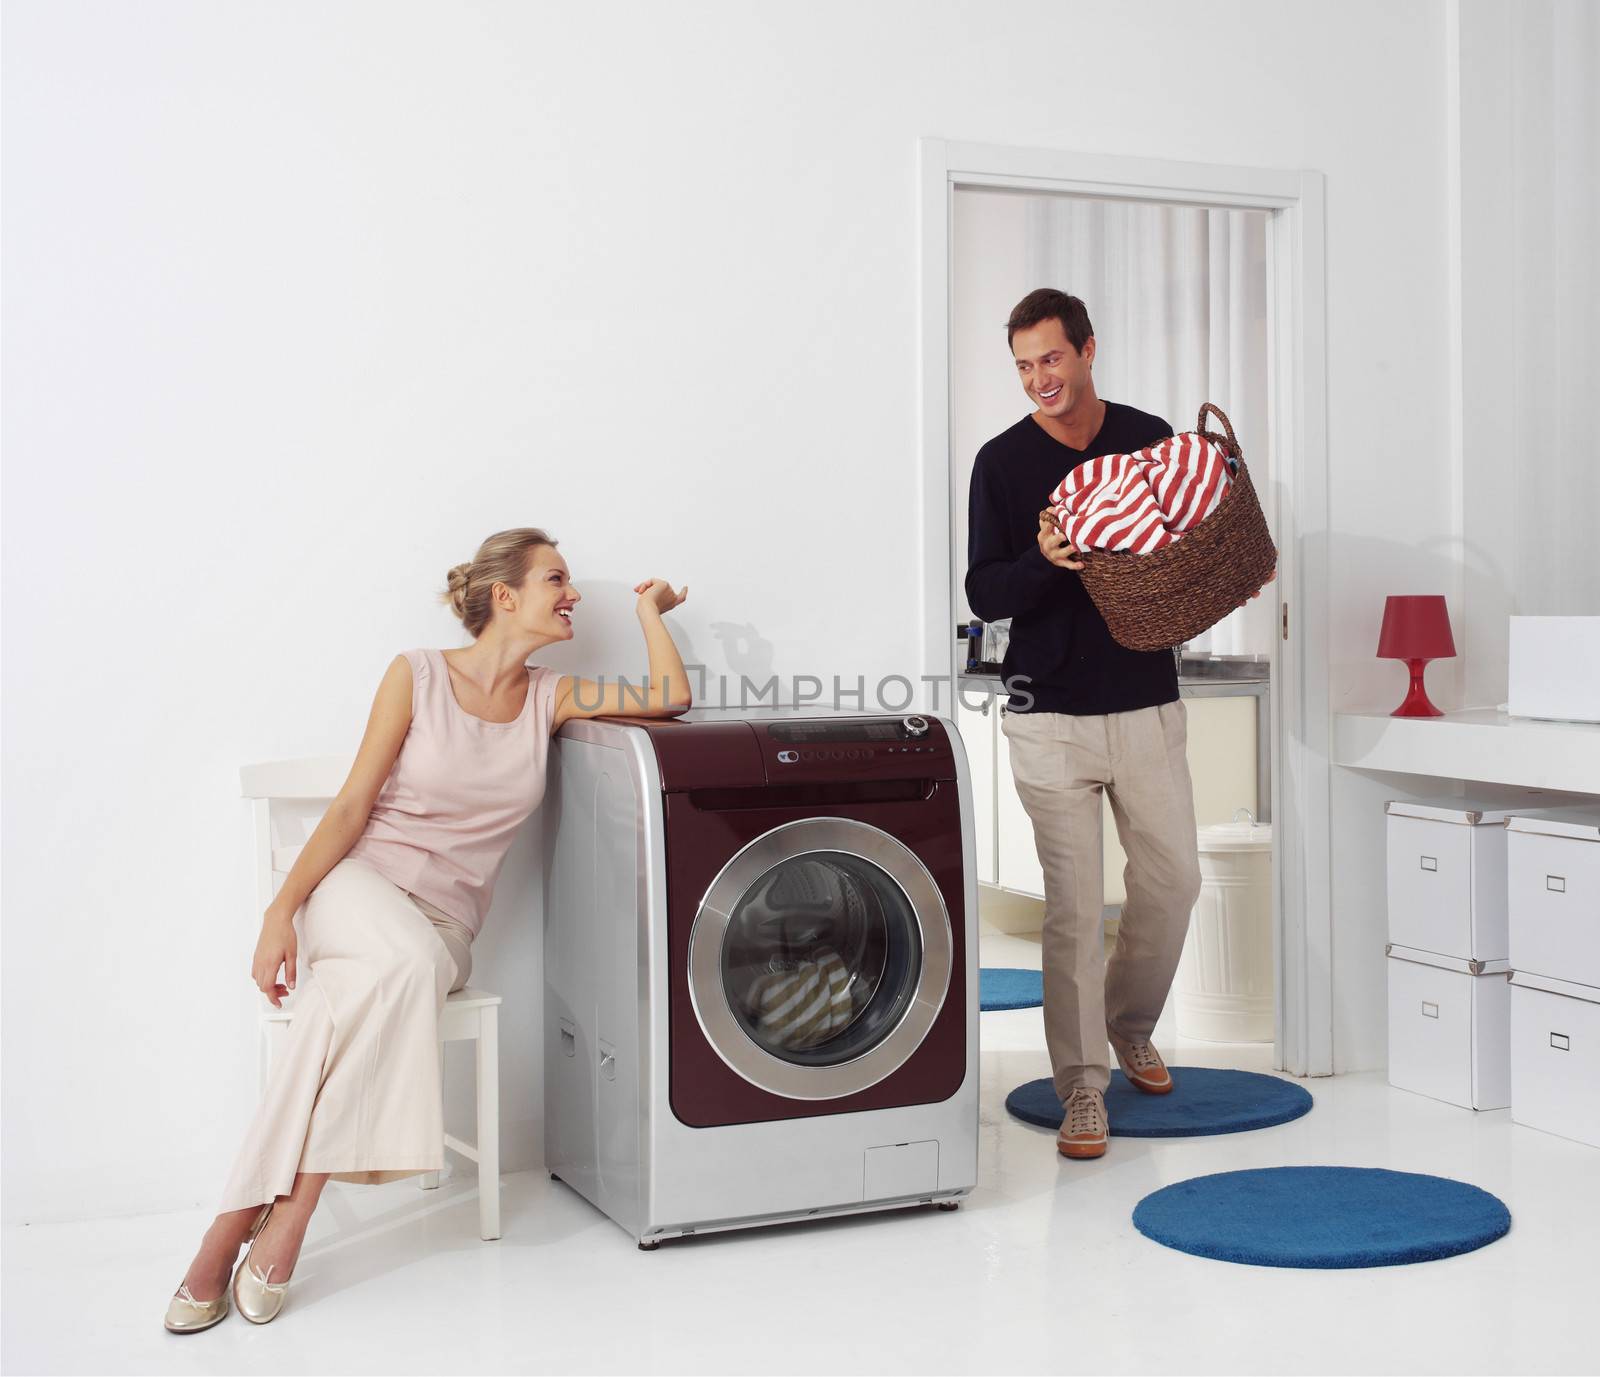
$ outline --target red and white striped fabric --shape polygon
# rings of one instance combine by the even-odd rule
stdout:
[[[1163,548],[1196,526],[1217,508],[1232,483],[1232,465],[1223,451],[1201,434],[1183,433],[1133,454],[1117,454],[1093,458],[1076,467],[1052,493],[1049,506],[1064,535],[1080,550],[1128,551],[1144,555]]]

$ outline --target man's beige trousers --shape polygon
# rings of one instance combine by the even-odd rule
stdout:
[[[1109,1082],[1108,1039],[1123,1045],[1149,1038],[1165,1003],[1182,952],[1189,918],[1200,891],[1193,792],[1186,757],[1186,708],[1181,701],[1114,714],[1004,713],[1001,719],[1018,794],[1032,822],[1046,892],[1042,940],[1044,1021],[1055,1089],[1063,1102],[1077,1086],[1104,1090]],[[1102,939],[1103,884],[1102,789],[1108,795],[1127,863],[1124,873],[1126,893],[1114,953],[1106,960]]]

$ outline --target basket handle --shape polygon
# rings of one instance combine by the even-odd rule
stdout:
[[[1213,413],[1219,420],[1226,434],[1227,443],[1233,457],[1242,458],[1242,451],[1239,446],[1231,423],[1223,411],[1213,403],[1207,402],[1200,406],[1196,429],[1200,434],[1207,434],[1205,426],[1207,412]]]

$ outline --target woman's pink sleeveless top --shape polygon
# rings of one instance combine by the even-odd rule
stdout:
[[[466,925],[476,936],[491,905],[496,879],[516,831],[543,799],[558,673],[545,667],[530,667],[526,701],[518,718],[495,724],[467,713],[456,700],[444,656],[436,649],[404,651],[413,675],[412,722],[394,766],[375,803],[365,829],[347,855],[368,863],[401,888],[416,894]]]

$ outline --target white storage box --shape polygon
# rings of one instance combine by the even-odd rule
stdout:
[[[1464,1107],[1483,1110],[1503,1108],[1510,1103],[1509,1031],[1509,991],[1505,964],[1456,959],[1392,945],[1388,949],[1388,996],[1389,1082],[1395,1086]]]
[[[1560,720],[1600,722],[1600,616],[1525,617],[1513,615],[1509,620],[1507,715]]]
[[[1510,930],[1509,956],[1514,970],[1600,988],[1600,808],[1574,808],[1513,815],[1507,823]]]
[[[1511,978],[1512,1118],[1516,1123],[1600,1147],[1600,1002],[1594,989],[1517,972]]]
[[[1468,960],[1503,961],[1508,958],[1506,821],[1515,809],[1463,798],[1415,803],[1392,800],[1387,803],[1387,888],[1389,941],[1395,945]]]

